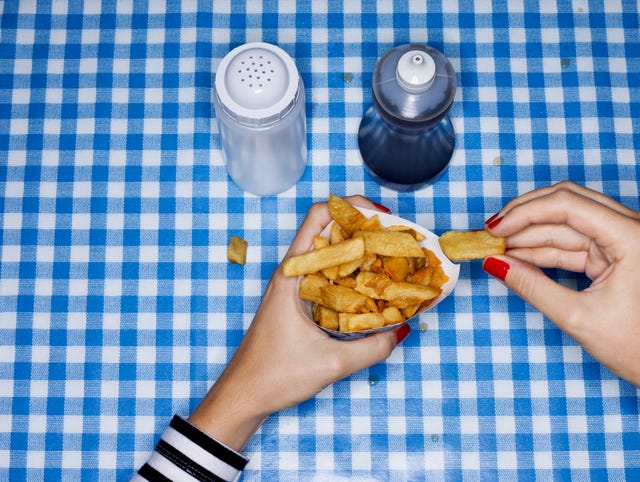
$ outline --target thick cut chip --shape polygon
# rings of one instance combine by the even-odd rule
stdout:
[[[240,264],[245,266],[247,253],[248,243],[244,239],[238,236],[231,236],[229,240],[228,249],[228,260],[232,263]]]
[[[388,231],[360,231],[355,234],[354,238],[362,237],[365,242],[365,251],[385,256],[406,257],[425,257],[420,245],[412,235],[408,233],[399,231]]]
[[[377,299],[381,299],[389,302],[390,306],[394,306],[398,308],[405,308],[408,306],[430,300],[437,297],[441,291],[431,286],[426,286],[405,282],[395,282],[385,275],[366,272],[360,272],[356,278],[356,290],[366,296]]]
[[[338,223],[332,223],[331,225],[329,237],[330,244],[337,244],[343,241],[349,237],[340,226]]]
[[[378,215],[374,215],[367,219],[360,225],[359,229],[365,231],[374,231],[383,230],[384,228],[380,222]]]
[[[316,250],[309,251],[286,259],[283,263],[283,273],[287,276],[298,276],[312,273],[343,264],[361,258],[364,254],[364,243],[362,239],[356,238],[352,238],[338,244],[329,246]]]
[[[384,273],[388,276],[394,281],[403,281],[407,276],[410,272],[410,268],[408,260],[410,258],[402,257],[384,257],[382,260],[383,265]]]
[[[413,236],[416,240],[421,241],[426,239],[426,236],[418,232],[414,229],[407,226],[399,225],[390,225],[392,226],[387,226],[385,229],[392,231],[396,231],[407,232]]]
[[[426,266],[417,270],[412,274],[407,277],[406,281],[421,285],[428,286],[431,284],[431,280],[434,271],[434,267],[430,266]]]
[[[359,331],[381,327],[385,325],[385,319],[383,315],[379,313],[366,313],[362,314],[340,313],[338,314],[339,320],[339,329],[343,332],[352,332]]]
[[[382,314],[385,319],[385,325],[390,325],[399,323],[404,322],[405,318],[401,311],[397,307],[391,306],[383,310]]]
[[[335,311],[320,305],[315,305],[314,312],[314,320],[322,327],[331,330],[338,330],[339,324],[338,313]]]
[[[320,304],[323,302],[322,293],[321,289],[330,284],[330,283],[327,279],[320,275],[316,274],[311,274],[301,278],[299,284],[299,296],[300,298]]]
[[[449,231],[442,234],[439,239],[440,245],[445,255],[452,261],[459,261],[477,259],[482,259],[488,256],[504,254],[506,249],[506,242],[505,238],[495,237],[485,230],[476,230],[474,231]]]
[[[355,272],[362,264],[365,258],[363,257],[341,265],[337,269],[337,276],[343,278],[348,276]]]
[[[357,230],[359,229],[361,224],[368,219],[358,210],[348,202],[336,195],[330,194],[328,203],[328,207],[331,218],[350,236]]]
[[[322,305],[338,312],[353,313],[361,313],[371,311],[367,306],[367,297],[354,289],[340,285],[329,285],[321,288],[322,298]]]

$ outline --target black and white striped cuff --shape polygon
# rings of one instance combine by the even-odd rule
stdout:
[[[248,462],[248,458],[219,442],[180,417],[175,415],[162,436],[149,460],[141,467],[133,480],[165,481],[169,480],[178,481],[233,481],[237,479]]]

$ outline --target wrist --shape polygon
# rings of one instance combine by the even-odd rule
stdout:
[[[246,397],[236,397],[228,394],[221,385],[215,384],[189,417],[189,422],[218,441],[239,452],[241,452],[246,444],[266,419],[269,415],[260,412]]]

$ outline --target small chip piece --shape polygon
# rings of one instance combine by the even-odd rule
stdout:
[[[497,255],[504,254],[506,249],[506,242],[505,238],[495,237],[485,230],[476,230],[472,231],[449,231],[442,234],[439,239],[439,243],[445,255],[452,261],[459,261],[477,259],[482,259],[492,255]]]
[[[228,258],[229,262],[238,264],[245,265],[246,261],[247,252],[248,244],[242,237],[236,236],[231,236],[229,240],[228,249]]]

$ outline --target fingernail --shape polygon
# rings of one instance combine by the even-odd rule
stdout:
[[[404,324],[398,328],[395,332],[395,336],[397,344],[401,343],[408,335],[409,334],[411,330],[408,324]]]
[[[483,268],[486,272],[502,281],[504,281],[510,268],[509,264],[502,260],[497,258],[492,257],[488,257],[483,264]]]
[[[373,202],[373,203],[377,209],[386,213],[389,214],[391,213],[391,210],[388,208],[380,204]]]
[[[503,216],[500,216],[488,223],[488,228],[491,229],[492,229],[499,225],[503,218]]]
[[[490,217],[485,221],[485,225],[489,225],[491,223],[498,217],[500,213],[498,213],[500,212],[496,213]]]

